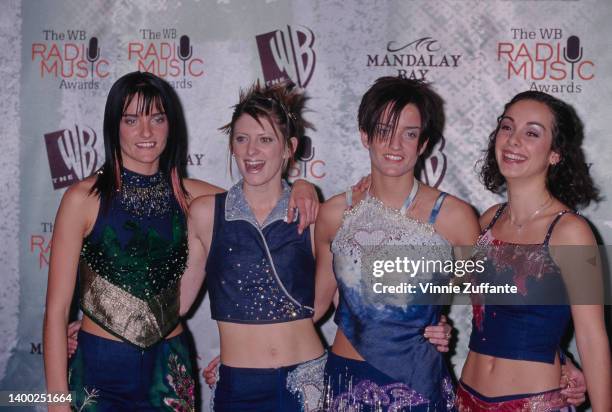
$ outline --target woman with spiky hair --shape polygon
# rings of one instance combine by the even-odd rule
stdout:
[[[190,251],[187,270],[184,277],[186,308],[191,304],[205,276],[210,297],[212,318],[217,321],[221,346],[219,376],[214,395],[214,411],[300,411],[317,406],[322,387],[325,352],[312,322],[314,299],[314,261],[312,227],[298,233],[296,222],[285,223],[289,199],[289,187],[283,178],[306,128],[312,126],[302,117],[306,98],[299,89],[286,84],[267,87],[255,86],[241,95],[230,122],[223,129],[229,136],[229,151],[242,179],[225,193],[198,198],[191,204],[189,217],[190,237]],[[200,269],[205,264],[205,274]]]
[[[104,119],[105,164],[96,174],[70,187],[63,196],[54,225],[44,326],[44,358],[48,392],[75,392],[74,404],[79,408],[86,406],[96,410],[158,410],[164,408],[187,410],[194,408],[194,375],[185,335],[179,318],[187,293],[181,279],[187,263],[188,245],[186,212],[192,198],[221,192],[219,188],[203,182],[186,178],[187,132],[181,104],[175,92],[167,82],[150,73],[133,72],[122,77],[113,84],[106,103]],[[80,306],[84,314],[76,353],[68,366],[66,328],[79,262]],[[49,408],[69,410],[67,404]]]
[[[584,369],[588,394],[594,411],[612,411],[612,383],[609,341],[605,329],[603,308],[594,295],[587,301],[572,302],[574,279],[583,290],[593,278],[593,270],[576,270],[576,255],[580,256],[586,248],[594,248],[596,243],[589,224],[573,210],[600,199],[582,152],[583,126],[574,109],[565,102],[543,92],[528,91],[516,95],[506,106],[495,131],[491,134],[481,173],[485,187],[496,193],[507,192],[508,202],[490,208],[479,218],[482,231],[477,243],[478,249],[484,250],[488,258],[485,272],[479,276],[486,282],[513,282],[520,292],[516,298],[501,304],[486,296],[484,304],[475,304],[470,349],[458,388],[458,406],[460,411],[507,410],[569,411],[572,407],[567,401],[568,391],[559,388],[562,371],[562,355],[559,351],[559,345],[571,318],[575,329],[577,346]],[[569,292],[570,304],[565,303],[565,292]]]

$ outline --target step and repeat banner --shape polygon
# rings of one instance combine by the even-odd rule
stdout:
[[[325,198],[343,190],[368,172],[368,155],[361,145],[357,125],[357,111],[361,96],[376,78],[388,74],[429,81],[446,101],[446,135],[428,160],[421,179],[472,203],[480,212],[502,199],[486,191],[479,181],[475,167],[506,101],[522,90],[542,90],[573,104],[586,125],[585,149],[592,173],[604,196],[603,202],[584,211],[605,244],[612,243],[612,150],[610,121],[612,94],[612,4],[606,0],[546,1],[355,1],[195,1],[33,1],[4,0],[0,20],[0,50],[2,132],[0,210],[2,285],[0,292],[0,390],[39,390],[44,388],[42,352],[42,322],[54,216],[65,188],[95,171],[104,161],[102,123],[105,98],[112,83],[124,73],[137,70],[152,72],[166,79],[177,91],[184,105],[189,131],[188,174],[226,188],[233,184],[228,171],[227,138],[217,129],[229,121],[240,91],[257,80],[268,85],[290,78],[310,95],[308,119],[316,125],[316,131],[309,131],[305,150],[289,173],[292,178],[305,178],[321,188]],[[205,297],[188,323],[197,346],[200,369],[219,351],[218,334]],[[457,305],[449,314],[460,333],[451,362],[458,374],[465,359],[472,308]],[[210,390],[202,384],[203,410],[207,410]],[[330,321],[322,327],[326,337],[333,336],[335,327]]]

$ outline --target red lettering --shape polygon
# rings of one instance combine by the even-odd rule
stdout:
[[[64,60],[67,61],[72,61],[76,60],[79,56],[80,54],[84,56],[84,53],[80,53],[79,46],[79,45],[72,43],[65,43],[64,48]]]
[[[321,179],[325,177],[326,176],[326,172],[325,172],[320,169],[323,169],[325,165],[325,162],[321,160],[316,160],[311,162],[310,167],[310,173],[314,178]],[[315,169],[316,166],[320,166],[319,172],[317,174],[317,169]]]
[[[108,60],[104,59],[100,59],[95,65],[95,74],[100,78],[104,78],[108,77],[110,73],[108,69],[109,64]]]
[[[57,77],[59,66],[59,62],[58,60],[54,60],[49,67],[47,64],[47,61],[43,60],[42,59],[40,67],[41,71],[41,78],[43,78],[46,70],[46,73],[55,75]]]
[[[507,55],[508,59],[513,62],[512,53],[514,49],[514,45],[511,43],[498,43],[498,51],[497,49],[498,62],[501,58],[501,54]]]
[[[524,43],[522,43],[519,47],[519,48],[514,60],[516,60],[520,57],[525,57],[529,59],[531,61],[533,60],[529,52],[529,50],[526,44]]]
[[[148,65],[149,66],[145,66],[145,62],[143,60],[139,60],[138,63],[137,69],[138,71],[142,71],[149,72],[155,74],[157,73],[155,62],[155,60],[151,60]]]
[[[46,45],[41,43],[33,43],[32,46],[32,59],[34,62],[36,55],[40,56],[41,60],[45,60],[44,55],[46,51]]]
[[[157,55],[157,51],[154,43],[150,43],[147,49],[143,58],[143,59],[147,59],[151,57],[158,59],[160,57]]]
[[[590,75],[583,73],[584,66],[589,66],[593,70],[594,64],[592,61],[587,60],[580,63],[577,68],[577,73],[579,77],[583,80],[590,80],[594,78],[594,74],[592,70],[591,73]]]
[[[61,53],[57,45],[58,44],[52,44],[52,45],[47,56],[45,60],[48,60],[54,57],[61,60]]]
[[[535,52],[535,61],[546,61],[551,59],[553,55],[553,50],[552,46],[546,43],[536,43]]]
[[[566,69],[565,67],[565,63],[560,61],[555,61],[550,64],[550,79],[558,81],[563,80],[567,77]],[[557,77],[552,73],[558,73]]]
[[[89,71],[89,65],[87,61],[83,60],[80,60],[76,62],[77,72],[76,71],[76,76],[80,78],[84,78],[88,77]]]
[[[162,42],[160,45],[159,56],[160,59],[164,59],[165,60],[169,59],[173,57],[174,47],[172,44],[166,42]]]
[[[142,52],[144,47],[143,44],[139,43],[129,43],[128,46],[128,60],[132,60],[132,55],[135,54],[138,59],[143,59]]]
[[[190,60],[187,66],[188,73],[192,76],[194,77],[198,77],[203,75],[205,70],[201,69],[197,70],[193,68],[196,63],[203,67],[203,60],[198,58],[195,58]]]
[[[516,69],[514,65],[510,60],[508,63],[508,79],[512,78],[511,77],[512,72],[513,73],[518,76],[520,76],[522,71],[522,75],[525,80],[527,77],[527,61],[525,61]]]
[[[31,238],[30,247],[30,251],[34,253],[34,248],[37,247],[42,251],[44,248],[44,244],[45,238],[41,235],[32,235]]]

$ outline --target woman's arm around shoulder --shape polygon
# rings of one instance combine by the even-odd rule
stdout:
[[[313,319],[315,323],[326,313],[330,306],[337,288],[336,282],[333,270],[333,255],[331,251],[331,244],[342,222],[343,214],[347,207],[345,195],[341,193],[331,198],[321,206],[315,227],[316,280],[315,293],[315,315]]]
[[[191,202],[188,215],[188,244],[189,250],[186,269],[181,279],[180,314],[183,315],[190,309],[198,294],[205,277],[205,266],[212,239],[214,223],[215,205],[215,200],[216,196],[213,194],[198,197]]]
[[[221,188],[204,181],[196,179],[190,178],[183,179],[183,183],[186,189],[190,196],[190,200],[194,200],[199,197],[208,195],[212,195],[226,191]]]

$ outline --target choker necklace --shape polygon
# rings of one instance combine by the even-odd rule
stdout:
[[[121,190],[119,194],[119,202],[124,210],[140,218],[148,217],[161,216],[170,212],[172,201],[172,190],[163,173],[159,171],[153,175],[142,175],[122,168],[121,175],[122,183]]]
[[[511,211],[512,213],[512,208],[509,202],[508,205],[508,213],[509,211],[508,217],[510,224],[517,228],[518,232],[522,231],[526,224],[528,223],[539,214],[546,209],[551,205],[553,201],[553,197],[549,193],[549,198],[537,209],[529,216],[525,220],[523,223],[519,224],[513,221]]]

